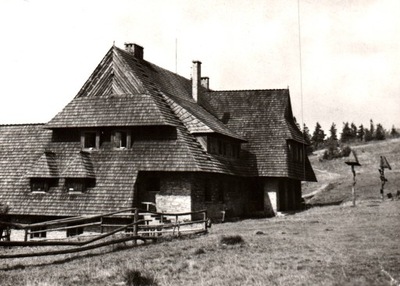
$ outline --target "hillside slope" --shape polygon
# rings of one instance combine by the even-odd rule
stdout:
[[[378,170],[380,166],[380,156],[385,156],[393,169],[391,170],[385,169],[385,176],[388,180],[385,186],[385,199],[387,199],[386,195],[389,191],[393,194],[400,190],[400,138],[383,141],[375,141],[367,145],[350,146],[356,151],[361,167],[356,167],[356,191],[357,201],[374,200],[379,200],[381,183]],[[303,188],[303,196],[315,192],[316,194],[310,199],[306,202],[311,205],[317,205],[332,204],[350,201],[352,200],[351,189],[353,178],[350,167],[344,163],[350,158],[341,158],[328,161],[322,160],[322,152],[317,155],[313,155],[309,157],[311,163],[318,179],[318,183],[304,183]]]

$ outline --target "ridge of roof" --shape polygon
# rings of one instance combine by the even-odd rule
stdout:
[[[283,89],[247,89],[229,90],[208,90],[207,93],[227,92],[254,92],[271,91],[289,91],[289,89],[285,88],[281,88]]]
[[[16,124],[0,124],[0,127],[15,126],[33,126],[46,125],[46,123],[18,123]]]

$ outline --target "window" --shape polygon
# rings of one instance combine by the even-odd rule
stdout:
[[[220,138],[208,137],[207,142],[208,142],[208,146],[207,146],[209,154],[216,154],[231,158],[239,158],[240,148],[240,144],[233,142],[221,139]]]
[[[208,180],[204,182],[204,201],[207,202],[211,202],[212,200],[212,191],[210,181],[208,181]]]
[[[114,149],[115,148],[119,148],[123,149],[126,148],[130,148],[130,144],[131,138],[130,133],[126,131],[116,131],[113,133],[112,140]]]
[[[84,178],[66,178],[65,183],[65,190],[71,193],[81,193],[86,191],[87,187],[89,187],[91,182],[90,179]]]
[[[57,185],[58,179],[56,178],[32,178],[30,179],[31,191],[34,192],[41,193],[48,192],[50,188],[51,187]]]
[[[66,232],[67,237],[71,237],[76,236],[82,234],[83,234],[83,227],[77,227],[75,228],[67,229]]]
[[[38,227],[36,228],[32,228],[31,231],[32,232],[34,233],[30,233],[30,237],[31,239],[36,238],[46,238],[46,227]]]
[[[34,178],[36,179],[31,179],[31,191],[34,192],[47,192],[49,189],[49,184],[47,180],[42,178]]]
[[[81,144],[83,149],[99,149],[100,141],[100,136],[99,132],[95,131],[85,131],[81,133]]]
[[[300,162],[300,163],[304,162],[304,145],[301,144],[293,141],[289,141],[288,144],[288,148],[289,160],[291,160],[293,162]]]

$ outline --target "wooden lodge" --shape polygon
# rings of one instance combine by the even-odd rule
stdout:
[[[305,142],[294,122],[288,89],[221,91],[209,89],[209,79],[201,76],[201,62],[193,61],[192,78],[188,79],[160,67],[143,59],[143,48],[135,44],[126,44],[125,50],[112,46],[95,70],[72,101],[51,120],[45,124],[0,125],[0,203],[8,206],[7,220],[29,223],[81,215],[94,215],[135,207],[143,207],[142,202],[154,202],[158,212],[190,212],[206,209],[209,217],[219,219],[223,211],[226,217],[273,216],[276,212],[295,210],[301,208],[301,181],[316,181],[315,175],[304,151]]]

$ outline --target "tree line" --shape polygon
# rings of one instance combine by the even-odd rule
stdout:
[[[388,138],[395,138],[400,137],[400,134],[394,126],[392,126],[391,130],[387,130],[379,123],[375,125],[371,118],[369,128],[362,124],[357,127],[355,123],[343,122],[343,126],[339,137],[337,128],[335,123],[332,124],[329,130],[329,134],[328,136],[317,121],[312,136],[309,129],[304,123],[302,129],[295,119],[296,126],[302,131],[305,140],[309,145],[307,148],[307,153],[309,154],[316,150],[332,147],[332,145],[346,144],[358,142],[367,142],[375,140],[384,140]]]

